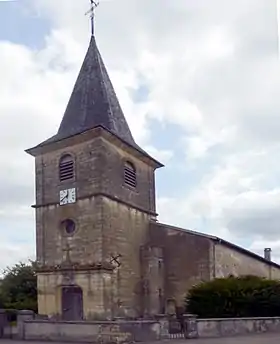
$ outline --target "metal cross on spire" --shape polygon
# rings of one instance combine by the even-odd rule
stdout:
[[[89,10],[87,11],[85,15],[86,15],[90,14],[91,22],[91,35],[94,36],[94,20],[95,10],[96,8],[99,4],[99,0],[90,0],[90,6],[91,6]]]

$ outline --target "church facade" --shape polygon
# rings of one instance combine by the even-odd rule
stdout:
[[[155,170],[164,166],[140,148],[134,141],[93,36],[57,134],[26,152],[35,157],[36,179],[36,202],[34,206],[36,213],[36,242],[38,294],[38,313],[53,316],[59,316],[67,320],[92,319],[111,319],[117,317],[142,318],[173,311],[183,306],[186,293],[191,286],[201,281],[232,274],[251,274],[280,279],[280,266],[270,260],[269,256],[263,258],[219,238],[162,224],[157,221],[155,194]]]

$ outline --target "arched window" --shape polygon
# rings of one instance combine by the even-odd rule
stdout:
[[[124,166],[124,180],[125,184],[131,187],[135,188],[137,183],[136,172],[136,170],[133,164],[132,163],[127,161]]]
[[[65,154],[67,155],[62,156],[59,163],[59,175],[60,181],[65,181],[74,178],[74,161],[73,157],[69,154]]]

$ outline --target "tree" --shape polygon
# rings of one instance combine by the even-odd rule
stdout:
[[[4,307],[4,299],[0,288],[0,309],[3,309]],[[2,282],[0,279],[0,284]]]
[[[21,262],[17,264],[10,268],[7,268],[4,272],[4,276],[1,282],[0,287],[0,305],[2,301],[2,307],[8,309],[18,309],[16,310],[28,309],[37,312],[37,291],[36,266],[35,262],[31,261],[27,264]]]
[[[235,277],[231,276],[226,278],[215,279],[209,282],[200,283],[192,288],[189,292],[186,298],[186,303],[187,311],[196,314],[200,317],[209,318],[234,317],[265,317],[280,316],[280,282],[266,279],[255,276],[249,276]]]

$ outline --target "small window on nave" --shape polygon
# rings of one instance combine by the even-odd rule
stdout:
[[[60,181],[64,181],[69,180],[74,178],[74,161],[73,157],[69,154],[62,156],[59,163],[59,175]]]
[[[136,171],[136,170],[133,164],[132,163],[127,161],[124,166],[124,181],[126,185],[131,187],[135,188],[137,184]]]

